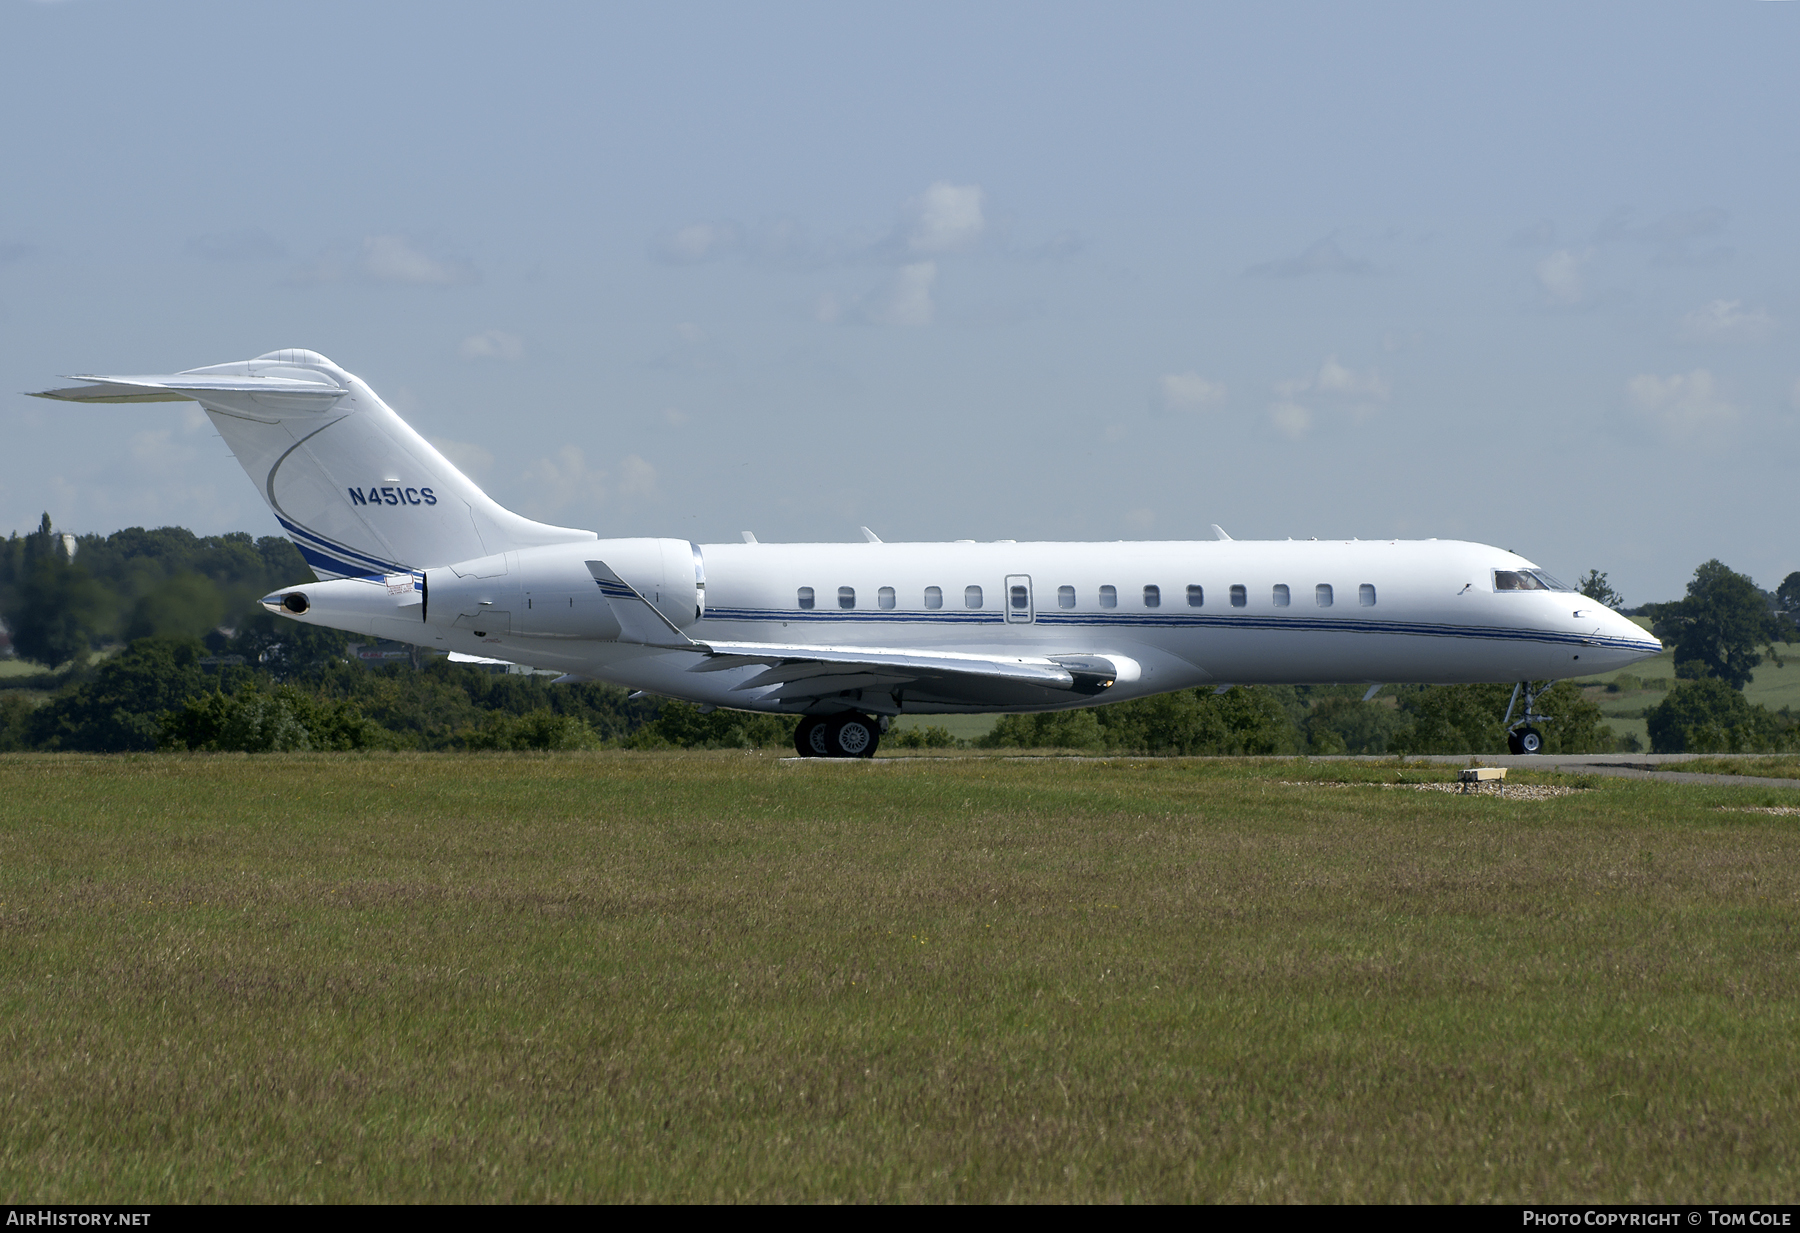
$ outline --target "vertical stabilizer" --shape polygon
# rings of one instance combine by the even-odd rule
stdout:
[[[70,401],[117,402],[192,400],[200,403],[304,557],[320,577],[368,576],[449,564],[522,548],[595,539],[595,533],[530,521],[495,503],[358,379],[316,352],[284,349],[245,361],[159,376],[81,377],[86,385],[44,392],[40,396]]]

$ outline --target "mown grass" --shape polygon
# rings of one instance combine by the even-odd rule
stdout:
[[[1576,795],[1527,803],[1363,786],[1454,771],[1380,763],[902,759],[819,764],[736,754],[0,757],[0,1189],[7,1201],[870,1200],[1772,1201],[1794,1194],[1800,826],[1718,805],[1784,803],[1762,792],[1595,780]]]
[[[1800,757],[1792,755],[1773,755],[1754,757],[1738,757],[1721,755],[1697,758],[1665,766],[1661,769],[1689,773],[1720,774],[1789,779],[1800,778]]]

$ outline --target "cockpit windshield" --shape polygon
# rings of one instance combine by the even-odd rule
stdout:
[[[1542,570],[1496,570],[1493,573],[1495,591],[1532,591],[1545,590],[1566,592],[1574,590]]]

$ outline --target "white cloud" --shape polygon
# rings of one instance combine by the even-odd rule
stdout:
[[[1160,383],[1163,408],[1172,411],[1186,411],[1199,410],[1223,401],[1228,393],[1223,384],[1207,380],[1193,371],[1183,373],[1163,375]]]
[[[633,454],[626,457],[620,465],[621,474],[618,486],[619,496],[629,499],[650,499],[657,495],[658,473],[654,467],[639,456]]]
[[[1326,358],[1314,376],[1284,380],[1274,385],[1275,392],[1284,399],[1291,399],[1299,394],[1310,393],[1363,400],[1385,401],[1391,393],[1390,383],[1375,369],[1358,372],[1339,363],[1334,355]]]
[[[1585,294],[1585,282],[1582,269],[1591,261],[1591,252],[1578,253],[1563,248],[1537,262],[1535,272],[1539,285],[1549,299],[1559,304],[1572,305],[1580,302]]]
[[[1651,374],[1636,375],[1626,383],[1627,403],[1644,419],[1673,436],[1685,438],[1724,428],[1736,422],[1739,411],[1725,399],[1712,374],[1707,369],[1696,369],[1689,373],[1661,377]]]
[[[459,354],[466,359],[499,359],[511,361],[520,359],[524,351],[522,340],[516,336],[499,330],[490,330],[466,338],[458,345]]]
[[[1387,400],[1391,393],[1391,384],[1374,368],[1360,371],[1341,364],[1334,355],[1323,360],[1315,375],[1276,382],[1274,388],[1278,401],[1268,407],[1269,418],[1278,431],[1295,441],[1310,431],[1315,421],[1314,409],[1296,400],[1304,394],[1311,403],[1322,399],[1340,414],[1347,413],[1357,421],[1377,411],[1376,404]]]
[[[574,445],[564,445],[555,457],[539,459],[526,473],[524,477],[532,486],[536,504],[543,508],[561,510],[573,505],[598,504],[604,501],[607,491],[604,473],[588,467],[582,450]]]
[[[625,502],[658,499],[659,474],[654,466],[636,454],[629,455],[620,461],[616,480],[604,470],[589,466],[581,449],[574,445],[565,445],[554,457],[539,459],[523,476],[531,486],[535,504],[541,509],[558,511],[573,507],[602,505],[612,495]]]
[[[1761,341],[1774,330],[1776,322],[1761,309],[1744,309],[1741,301],[1716,300],[1683,317],[1680,333],[1683,338],[1690,341],[1730,340],[1735,341]]]
[[[434,257],[419,249],[408,237],[400,235],[366,236],[354,254],[339,245],[295,271],[290,281],[299,285],[333,284],[352,280],[418,286],[444,286],[477,282],[478,274],[469,263],[455,259]]]
[[[1554,243],[1556,238],[1556,226],[1552,219],[1545,218],[1523,228],[1514,233],[1508,241],[1509,246],[1518,247],[1546,247]]]
[[[1274,403],[1268,409],[1269,418],[1276,429],[1291,440],[1298,440],[1310,430],[1313,422],[1312,412],[1305,406],[1289,401]]]
[[[1253,265],[1245,271],[1250,275],[1272,277],[1301,277],[1317,274],[1372,274],[1374,267],[1369,261],[1348,256],[1337,244],[1333,236],[1327,236],[1313,244],[1297,256]]]
[[[1391,387],[1375,368],[1361,374],[1338,363],[1335,357],[1329,357],[1324,361],[1313,386],[1318,392],[1359,397],[1369,397],[1384,400],[1390,395]]]
[[[494,457],[490,451],[481,445],[435,437],[429,442],[459,470],[469,477],[478,479],[488,473],[494,463]]]
[[[186,245],[187,251],[194,255],[221,262],[239,262],[263,259],[279,259],[287,256],[287,250],[279,241],[259,227],[229,232],[211,233],[191,238]]]
[[[713,223],[693,223],[678,229],[662,238],[656,246],[657,255],[666,261],[677,264],[693,264],[715,259],[734,253],[740,249],[743,241],[742,229],[735,223],[726,221]]]
[[[959,186],[940,181],[932,185],[919,197],[908,203],[907,247],[915,253],[940,254],[965,251],[979,242],[985,229],[982,189],[975,185]]]
[[[937,273],[936,262],[927,261],[901,266],[889,286],[864,306],[862,316],[873,323],[901,327],[921,327],[930,325],[935,317],[931,292]]]
[[[473,270],[464,263],[433,258],[416,248],[407,237],[399,235],[367,236],[363,243],[361,265],[363,273],[373,281],[417,285],[449,285],[473,281]]]

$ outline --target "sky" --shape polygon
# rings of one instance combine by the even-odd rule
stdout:
[[[1800,561],[1793,496],[1800,459],[1800,3],[1310,4],[245,4],[0,0],[0,432],[0,533],[52,521],[80,534],[137,525],[278,534],[276,523],[203,415],[189,403],[93,408],[25,398],[66,374],[165,372],[306,346],[353,370],[503,504],[536,518],[617,535],[821,540],[1054,539],[1280,538],[1467,538],[1518,551],[1566,579],[1600,568],[1630,604],[1678,597],[1698,563],[1716,557],[1772,590]]]

